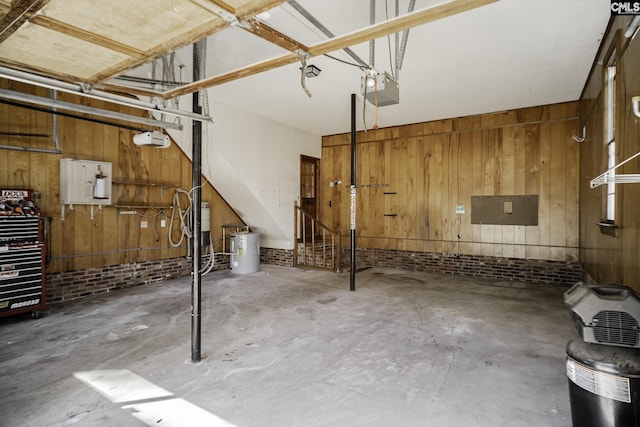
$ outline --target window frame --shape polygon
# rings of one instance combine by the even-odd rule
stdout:
[[[617,156],[619,149],[617,142],[619,105],[619,72],[618,43],[614,42],[603,64],[603,165],[606,171],[617,165]],[[618,212],[619,198],[617,194],[615,182],[610,182],[602,186],[602,199],[601,220],[599,224],[601,233],[614,237],[618,236],[619,220]],[[609,177],[615,176],[615,170],[611,170]]]

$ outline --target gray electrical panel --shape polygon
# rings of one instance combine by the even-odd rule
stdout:
[[[515,195],[513,196],[471,196],[471,224],[511,225],[538,226],[538,195]]]

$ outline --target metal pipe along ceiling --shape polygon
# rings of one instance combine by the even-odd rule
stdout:
[[[156,111],[176,116],[184,117],[202,121],[212,121],[211,117],[182,110],[163,107],[155,103],[147,102],[101,91],[93,90],[89,90],[81,85],[64,82],[49,78],[5,67],[0,66],[0,76],[11,80],[56,90],[81,96],[144,110],[151,111]]]
[[[295,0],[289,0],[288,3],[291,6],[307,20],[325,35],[329,38],[333,38],[336,36],[310,13]],[[349,48],[345,48],[344,51],[353,59],[358,63],[364,67],[368,67],[368,64],[357,55],[354,51]]]
[[[0,98],[23,102],[71,111],[78,112],[120,120],[124,120],[129,122],[138,123],[169,129],[182,130],[182,125],[174,123],[156,120],[138,116],[134,116],[122,113],[100,109],[73,103],[66,102],[4,89],[0,89]]]

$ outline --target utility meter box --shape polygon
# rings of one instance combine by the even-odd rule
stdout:
[[[112,164],[108,162],[102,162],[64,158],[60,160],[60,199],[61,205],[110,205],[112,202],[111,196],[112,180]]]

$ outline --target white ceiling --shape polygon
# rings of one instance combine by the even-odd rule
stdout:
[[[578,100],[610,17],[610,3],[604,0],[501,0],[486,6],[411,29],[402,70],[400,74],[400,104],[378,108],[378,125],[382,127]],[[309,99],[300,86],[300,64],[293,64],[211,88],[209,100],[215,121],[215,102],[221,102],[318,135],[348,132],[350,128],[350,93],[358,94],[358,130],[363,128],[362,112],[363,98],[360,94],[360,69],[321,56],[308,61],[323,70],[319,77],[306,80],[313,97]],[[217,32],[209,41],[208,74],[223,72],[280,55],[285,51],[238,29]],[[300,4],[337,36],[369,26],[369,1],[299,0]],[[286,4],[272,10],[265,22],[299,41],[309,44],[326,39]],[[380,71],[390,71],[387,38],[377,39],[375,67]],[[369,58],[368,43],[351,47],[367,63]],[[367,124],[370,129],[375,122],[374,107],[367,103]],[[416,0],[416,10],[442,2]],[[378,22],[384,18],[384,1],[377,0]],[[341,51],[332,55],[351,62],[351,58]],[[405,14],[408,1],[402,0],[400,10]],[[395,1],[387,0],[393,16]],[[392,35],[390,48],[395,49],[394,40]]]
[[[284,41],[269,26],[302,44],[301,50],[317,54],[367,38],[354,36],[377,34],[370,27],[370,0],[297,0],[304,8],[334,34],[331,41],[284,0],[123,0],[120,8],[106,6],[102,0],[1,0],[5,6],[0,9],[0,65],[88,86],[109,89],[108,79],[121,73],[152,78],[148,61],[179,48],[176,65],[191,63],[191,43],[208,35],[207,70],[198,83],[179,88],[123,87],[120,80],[118,90],[167,98],[210,86],[210,110],[215,119],[217,101],[321,136],[350,130],[350,93],[358,94],[358,128],[375,126],[383,127],[569,101],[578,100],[610,17],[610,1],[601,0],[415,0],[417,12],[392,28],[407,22],[429,22],[411,29],[402,69],[399,74],[400,104],[378,108],[364,103],[360,91],[361,69],[323,56],[308,59],[323,72],[306,83],[314,97],[308,98],[300,84],[300,63],[292,63],[298,55],[266,40]],[[392,71],[388,52],[395,49],[395,35],[376,40],[374,67],[379,71]],[[399,5],[400,15],[406,14],[409,0],[376,0],[376,24],[395,17],[395,4]],[[367,42],[351,47],[365,63],[370,62]],[[330,54],[349,62],[355,61],[342,50]],[[279,43],[295,51],[300,44]],[[253,75],[274,65],[291,64]],[[177,79],[188,81],[191,75],[178,75]],[[233,80],[215,87],[216,82]]]

